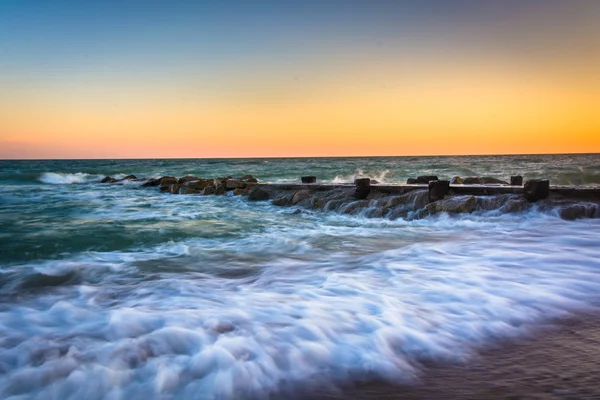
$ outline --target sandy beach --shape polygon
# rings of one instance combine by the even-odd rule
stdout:
[[[465,365],[432,365],[425,367],[422,378],[416,385],[406,386],[398,386],[386,384],[368,384],[347,390],[338,394],[306,394],[300,397],[323,400],[328,399],[404,399],[408,400],[457,399],[600,399],[600,379],[598,375],[600,364],[600,315],[583,314],[539,328],[529,337],[499,344],[491,348],[480,351],[478,356]]]

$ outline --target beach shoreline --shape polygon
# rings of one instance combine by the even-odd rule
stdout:
[[[600,363],[600,312],[588,313],[574,315],[536,327],[524,337],[503,340],[478,351],[476,355],[466,363],[425,363],[419,379],[414,383],[397,385],[381,382],[362,383],[352,387],[347,387],[336,393],[314,390],[300,394],[298,398],[317,400],[375,399],[404,400],[422,400],[445,399],[451,400],[474,399],[600,399],[600,379],[596,378]]]

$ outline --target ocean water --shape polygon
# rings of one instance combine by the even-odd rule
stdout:
[[[519,336],[550,319],[597,307],[600,290],[600,219],[565,221],[550,212],[532,210],[513,214],[481,213],[450,216],[443,214],[412,221],[364,218],[331,212],[292,214],[290,209],[236,197],[168,195],[132,182],[121,185],[98,185],[102,177],[181,175],[213,176],[254,174],[261,182],[293,182],[303,175],[316,175],[320,181],[351,182],[354,176],[369,176],[383,182],[398,183],[414,176],[433,173],[441,177],[474,176],[549,178],[552,184],[600,185],[600,155],[560,155],[552,156],[434,157],[212,160],[0,161],[0,399],[146,399],[153,398],[212,399],[286,397],[286,393],[308,388],[332,388],[357,380],[381,379],[404,384],[418,378],[422,362],[468,360],[476,349],[501,339]]]

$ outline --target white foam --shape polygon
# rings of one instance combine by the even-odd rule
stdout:
[[[49,184],[63,184],[86,183],[93,182],[102,179],[97,175],[92,175],[85,173],[80,172],[71,174],[65,173],[46,172],[41,175],[39,179],[41,182]]]
[[[386,183],[386,177],[390,172],[389,170],[379,171],[370,172],[366,173],[361,169],[357,169],[352,175],[344,176],[337,175],[330,183],[338,184],[349,183],[354,183],[355,178],[370,178],[380,183]]]

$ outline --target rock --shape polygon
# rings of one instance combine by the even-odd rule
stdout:
[[[143,187],[152,187],[159,186],[161,182],[161,178],[156,178],[158,179],[151,179],[140,186]]]
[[[226,189],[226,185],[224,184],[220,184],[216,186],[215,187],[214,194],[217,195],[225,195],[227,190]]]
[[[277,198],[273,200],[272,199],[272,204],[276,206],[284,206],[291,202],[291,197],[293,197],[289,194]]]
[[[161,185],[159,188],[160,191],[163,192],[169,192],[170,190],[171,185]]]
[[[244,180],[249,183],[258,183],[258,180],[255,178],[251,178]]]
[[[303,200],[311,197],[311,192],[307,190],[302,190],[304,191],[299,191],[294,194],[291,201],[291,204],[294,205],[298,203]]]
[[[198,181],[201,179],[199,178],[194,176],[190,176],[188,175],[181,178],[179,178],[178,183],[181,184],[188,182],[194,181]]]
[[[302,177],[301,178],[301,182],[304,183],[308,184],[312,183],[316,183],[316,177],[314,176],[304,176]]]
[[[594,218],[598,212],[599,207],[597,205],[589,204],[586,205],[582,204],[574,204],[562,208],[559,212],[560,218],[567,220],[572,220],[586,218]]]
[[[477,203],[475,196],[452,196],[442,200],[441,200],[428,204],[425,208],[428,212],[433,214],[441,212],[456,213],[471,213],[476,209]]]
[[[199,180],[187,182],[187,186],[194,189],[201,190],[205,189],[205,188],[213,183],[213,181],[208,179],[199,179]]]
[[[187,187],[189,188],[180,188],[180,194],[190,195],[195,194],[199,194],[200,192],[199,190],[191,188]],[[183,194],[182,192],[183,189]]]
[[[528,180],[524,186],[524,196],[528,201],[533,202],[547,198],[549,195],[549,180]]]
[[[449,191],[450,182],[446,180],[436,180],[429,182],[429,189],[428,194],[429,202],[434,202],[443,199]]]
[[[509,213],[526,211],[529,207],[529,204],[525,199],[521,198],[517,199],[513,198],[514,199],[510,199],[499,209],[503,213]]]
[[[340,208],[340,212],[343,213],[347,214],[351,214],[355,213],[361,209],[366,207],[370,204],[368,200],[358,200],[345,205]]]
[[[261,201],[268,200],[270,196],[268,192],[260,187],[256,186],[249,191],[248,198],[249,201]]]
[[[160,185],[162,186],[173,185],[171,184],[176,184],[178,183],[178,179],[176,177],[170,176],[163,176],[160,181]]]
[[[371,179],[370,184],[379,184],[380,182],[374,179]]]
[[[228,179],[226,182],[226,188],[227,190],[231,190],[245,187],[245,183],[244,183],[237,179]]]
[[[241,178],[239,179],[246,181],[250,180],[255,179],[252,175],[246,174],[248,175],[245,175]]]
[[[450,180],[450,184],[452,185],[459,184],[463,184],[463,179],[459,176],[455,176]]]
[[[119,181],[132,180],[137,180],[137,177],[135,175],[131,174],[129,175],[128,175],[123,178],[119,179]]]
[[[311,202],[312,208],[315,209],[322,209],[325,205],[325,199],[319,198],[313,198]]]
[[[511,176],[510,181],[510,185],[513,186],[522,186],[523,184],[523,177],[521,176]]]
[[[367,198],[370,192],[370,178],[357,178],[356,177],[355,182],[356,187],[354,193],[354,197],[359,200],[362,200]]]
[[[438,180],[438,176],[419,176],[416,178],[410,178],[407,180],[407,184],[427,184],[430,182],[428,181],[433,181]]]
[[[233,195],[236,196],[240,196],[247,195],[248,193],[248,191],[244,189],[240,188],[236,188],[238,189],[233,190]]]
[[[213,185],[208,185],[203,189],[202,194],[205,195],[211,195],[215,193],[215,186]]]
[[[170,184],[169,191],[170,193],[175,194],[179,194],[179,189],[182,187],[178,184],[176,183],[171,185]]]
[[[298,209],[297,209],[290,214],[295,215],[304,214],[311,215],[312,213],[306,210]]]
[[[117,181],[117,180],[109,176],[107,176],[101,180],[100,183],[113,183]]]

